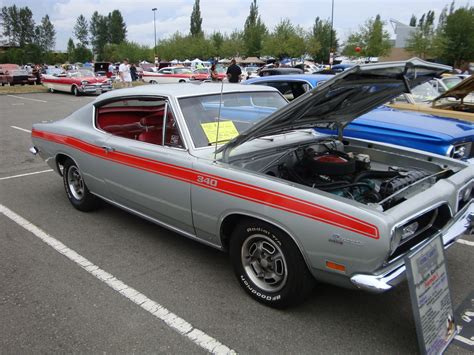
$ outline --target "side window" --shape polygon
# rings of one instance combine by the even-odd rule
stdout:
[[[173,70],[171,69],[162,69],[158,71],[158,73],[165,74],[172,74],[173,72]]]
[[[96,127],[115,136],[136,140],[158,145],[163,145],[175,147],[184,147],[175,118],[168,103],[165,99],[138,99],[135,98],[131,99],[126,99],[110,102],[97,108],[96,121]],[[166,121],[164,119],[166,111]]]
[[[277,81],[273,82],[269,82],[265,85],[273,87],[277,89],[284,95],[286,99],[290,101],[294,99],[295,98],[293,92],[292,87],[291,89],[290,83],[281,81]]]

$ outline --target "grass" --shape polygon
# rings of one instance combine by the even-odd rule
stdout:
[[[149,84],[142,81],[135,81],[133,82],[132,83],[132,87],[140,86],[144,85],[148,85]],[[118,89],[123,88],[123,84],[120,82],[115,81],[113,84],[113,88],[116,89]]]
[[[0,95],[3,94],[18,94],[37,93],[43,93],[47,92],[47,88],[42,85],[17,85],[13,86],[0,86]]]

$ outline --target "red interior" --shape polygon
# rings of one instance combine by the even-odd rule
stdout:
[[[164,107],[137,106],[127,107],[102,107],[98,109],[97,126],[101,129],[114,135],[160,145],[162,144],[162,138]],[[182,146],[182,142],[179,135],[172,112],[168,112],[165,140],[165,145]]]

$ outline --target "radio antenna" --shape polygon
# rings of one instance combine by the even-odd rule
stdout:
[[[221,109],[223,101],[223,92],[224,80],[221,80],[221,87],[219,104],[217,120],[216,135],[215,147],[214,158],[214,162],[216,162],[217,150],[218,143],[219,139],[219,129],[220,123]]]

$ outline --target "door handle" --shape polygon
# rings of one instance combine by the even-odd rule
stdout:
[[[102,147],[105,151],[106,152],[111,152],[115,151],[115,149],[109,146],[102,146]]]

